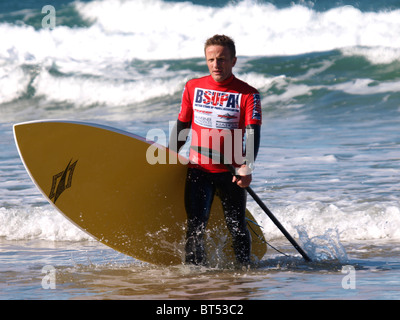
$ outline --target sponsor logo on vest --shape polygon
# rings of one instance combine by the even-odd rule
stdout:
[[[206,106],[210,106],[227,108],[236,109],[240,107],[240,99],[239,101],[240,93],[228,93],[210,90],[200,89],[202,88],[196,88],[195,93],[195,105],[197,106],[201,105]]]

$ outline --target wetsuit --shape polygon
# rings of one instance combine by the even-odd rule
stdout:
[[[179,139],[170,141],[170,148],[178,151],[185,141],[180,135],[183,130],[192,127],[192,140],[191,145],[216,149],[225,156],[225,161],[233,166],[238,167],[245,162],[243,148],[243,140],[246,128],[250,128],[253,135],[252,143],[254,147],[252,158],[253,163],[258,150],[261,120],[261,112],[260,97],[257,90],[233,76],[222,82],[217,82],[210,76],[190,80],[186,84],[182,98],[182,103],[175,131],[171,136]],[[191,149],[189,157],[189,165],[185,189],[185,206],[188,218],[186,250],[186,263],[205,264],[204,234],[208,220],[213,199],[216,192],[221,199],[226,222],[233,239],[233,245],[237,261],[242,264],[250,263],[251,238],[245,222],[246,199],[246,190],[233,183],[231,174],[223,163],[214,163],[208,158]]]

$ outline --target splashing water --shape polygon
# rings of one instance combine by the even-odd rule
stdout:
[[[303,227],[298,227],[297,229],[299,236],[299,241],[304,249],[313,261],[317,262],[331,260],[338,261],[342,263],[348,261],[348,257],[346,251],[344,247],[340,242],[339,233],[337,229],[329,228],[324,234],[315,236],[310,239],[306,231]]]

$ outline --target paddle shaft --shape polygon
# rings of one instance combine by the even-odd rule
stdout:
[[[294,247],[302,256],[306,261],[312,261],[308,256],[291,236],[277,219],[251,188],[252,187],[246,187],[247,192],[250,194],[257,203],[274,223],[285,236]],[[227,164],[222,154],[214,150],[208,148],[200,147],[194,147],[190,147],[197,152],[206,156],[210,158],[210,159],[214,159],[214,156],[222,162],[218,163],[223,163],[233,176],[236,176],[239,180],[241,176],[237,176],[235,169],[231,164]]]
[[[246,190],[263,210],[273,222],[285,236],[289,241],[302,256],[306,261],[311,261],[311,260],[308,256],[297,243],[291,236],[277,219],[261,200],[257,195],[252,189],[251,187],[247,187]]]
[[[285,236],[287,239],[302,256],[307,262],[312,261],[304,251],[291,236],[282,225],[269,209],[267,207],[253,190],[250,186],[245,188],[247,189],[246,190],[263,210],[273,222]],[[235,174],[240,180],[240,176],[236,175],[235,168],[231,165],[229,165],[225,164],[225,165],[234,176]]]

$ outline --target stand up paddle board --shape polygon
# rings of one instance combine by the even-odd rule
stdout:
[[[166,153],[166,160],[173,151],[153,143],[133,134],[100,125],[67,121],[39,121],[14,125],[15,140],[22,160],[32,180],[47,199],[52,204],[67,218],[80,228],[102,243],[118,251],[142,261],[159,265],[172,265],[181,264],[184,260],[184,247],[186,227],[186,215],[184,207],[184,188],[187,168],[183,157],[175,164],[150,164],[146,157],[149,146],[156,147],[159,154]],[[207,253],[210,263],[218,265],[235,261],[230,236],[224,220],[221,201],[216,198],[213,205],[207,232]],[[247,212],[252,234],[252,259],[261,259],[266,252],[266,244],[260,227],[255,223],[251,213]],[[175,158],[181,156],[174,153]]]

